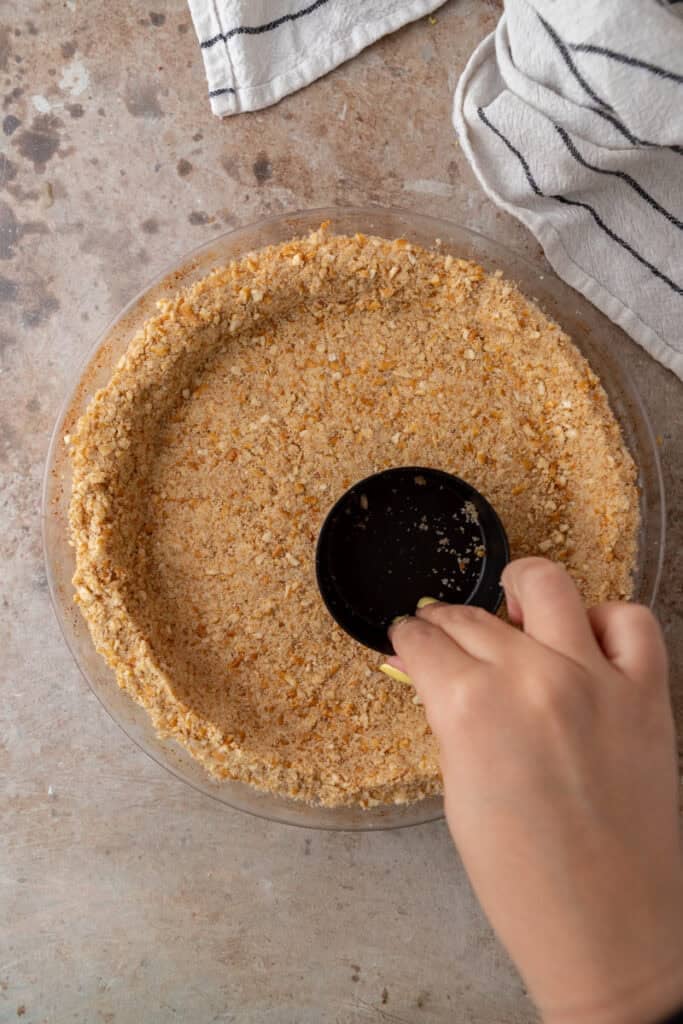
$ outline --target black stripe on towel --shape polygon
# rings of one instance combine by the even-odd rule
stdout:
[[[551,25],[537,12],[537,17],[552,40],[562,57],[565,63],[575,78],[590,98],[601,106],[609,110],[613,109],[610,105],[599,96],[594,91],[578,69],[570,54],[569,49]]]
[[[675,145],[664,146],[640,138],[631,133],[627,127],[615,117],[603,110],[597,107],[590,107],[591,110],[613,125],[632,145],[666,149],[675,152],[679,154],[683,154],[683,146]]]
[[[634,135],[619,119],[596,107],[591,107],[592,111],[602,117],[610,123],[634,146],[649,146],[647,147],[657,146],[657,144],[644,140]]]
[[[497,127],[492,124],[484,112],[483,107],[478,107],[477,112],[480,119],[505,145],[518,159],[524,170],[529,185],[533,192],[540,196],[544,196],[544,194],[536,182],[533,176],[528,163],[521,152],[517,149]]]
[[[210,98],[227,94],[236,94],[237,90],[233,87],[222,87],[209,91],[208,95]]]
[[[589,53],[604,56],[624,64],[646,70],[662,78],[674,81],[680,84],[683,83],[683,75],[679,74],[619,52],[606,48],[589,44],[570,44],[570,48],[576,53]]]
[[[284,15],[269,22],[258,26],[237,26],[224,33],[220,33],[200,43],[201,48],[209,48],[221,41],[225,42],[236,35],[255,35],[265,33],[273,30],[285,23],[295,21],[313,12],[326,4],[330,0],[314,0],[314,2],[296,12]]]
[[[554,124],[556,131],[575,160],[584,167],[597,173],[616,177],[627,183],[649,206],[664,217],[673,225],[679,229],[683,229],[683,222],[663,207],[633,178],[624,171],[602,168],[591,163],[584,158],[575,146],[568,133],[559,124]]]
[[[614,241],[645,267],[649,269],[651,273],[669,286],[676,294],[683,295],[683,289],[640,254],[627,242],[611,230],[602,220],[596,211],[588,204],[559,195],[554,195],[550,197],[563,204],[584,209],[589,213],[597,225]]]
[[[505,145],[519,160],[522,166],[529,185],[535,194],[546,198],[550,198],[565,205],[581,208],[587,211],[604,233],[659,279],[668,285],[676,294],[683,295],[683,288],[677,284],[639,253],[627,242],[611,230],[605,223],[599,215],[589,204],[568,198],[558,194],[545,194],[534,178],[528,163],[521,152],[517,149],[497,127],[492,124],[480,106],[476,111],[480,119]]]

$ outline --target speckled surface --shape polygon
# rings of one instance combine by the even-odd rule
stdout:
[[[129,742],[92,697],[64,646],[49,604],[39,536],[39,489],[49,432],[76,368],[105,324],[143,284],[186,250],[230,227],[285,209],[373,200],[449,217],[496,237],[541,262],[540,250],[525,230],[492,206],[476,185],[450,131],[450,96],[466,56],[496,21],[499,6],[479,0],[448,2],[433,25],[426,19],[386,39],[311,87],[264,112],[220,122],[209,113],[201,61],[184,2],[173,0],[151,7],[94,0],[24,0],[4,5],[0,35],[0,79],[3,99],[0,163],[0,555],[1,559],[0,856],[0,1021],[94,1024],[211,1024],[375,1024],[527,1022],[535,1018],[522,986],[477,907],[443,824],[378,835],[305,833],[225,810],[164,773]],[[674,561],[681,548],[681,384],[627,341],[621,356],[638,381],[661,441],[670,505],[670,557],[658,606],[671,644],[676,702],[683,711],[680,563]]]

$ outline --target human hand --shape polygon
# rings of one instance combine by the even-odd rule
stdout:
[[[509,617],[521,630],[478,608],[433,603],[390,629],[397,660],[413,679],[440,748],[447,822],[482,906],[518,966],[548,1024],[648,1024],[683,1004],[683,866],[678,824],[678,794],[673,722],[668,695],[666,654],[659,626],[647,608],[626,604],[608,604],[586,611],[566,570],[543,559],[529,558],[509,564],[503,577]]]

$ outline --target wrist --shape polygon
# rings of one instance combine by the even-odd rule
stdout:
[[[603,989],[579,1000],[568,999],[566,993],[562,1003],[541,1005],[543,1024],[666,1024],[667,1018],[683,1006],[683,947],[678,946],[657,968],[645,971],[637,978],[621,984],[606,984]]]

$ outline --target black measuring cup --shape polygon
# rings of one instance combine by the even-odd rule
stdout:
[[[365,646],[386,654],[394,653],[386,631],[393,620],[400,615],[413,614],[420,598],[429,597],[449,603],[474,604],[495,613],[502,601],[501,574],[509,559],[509,546],[503,525],[490,503],[470,484],[441,470],[415,466],[389,469],[361,480],[344,493],[328,513],[320,532],[316,552],[316,574],[321,595],[331,615],[350,636]]]

